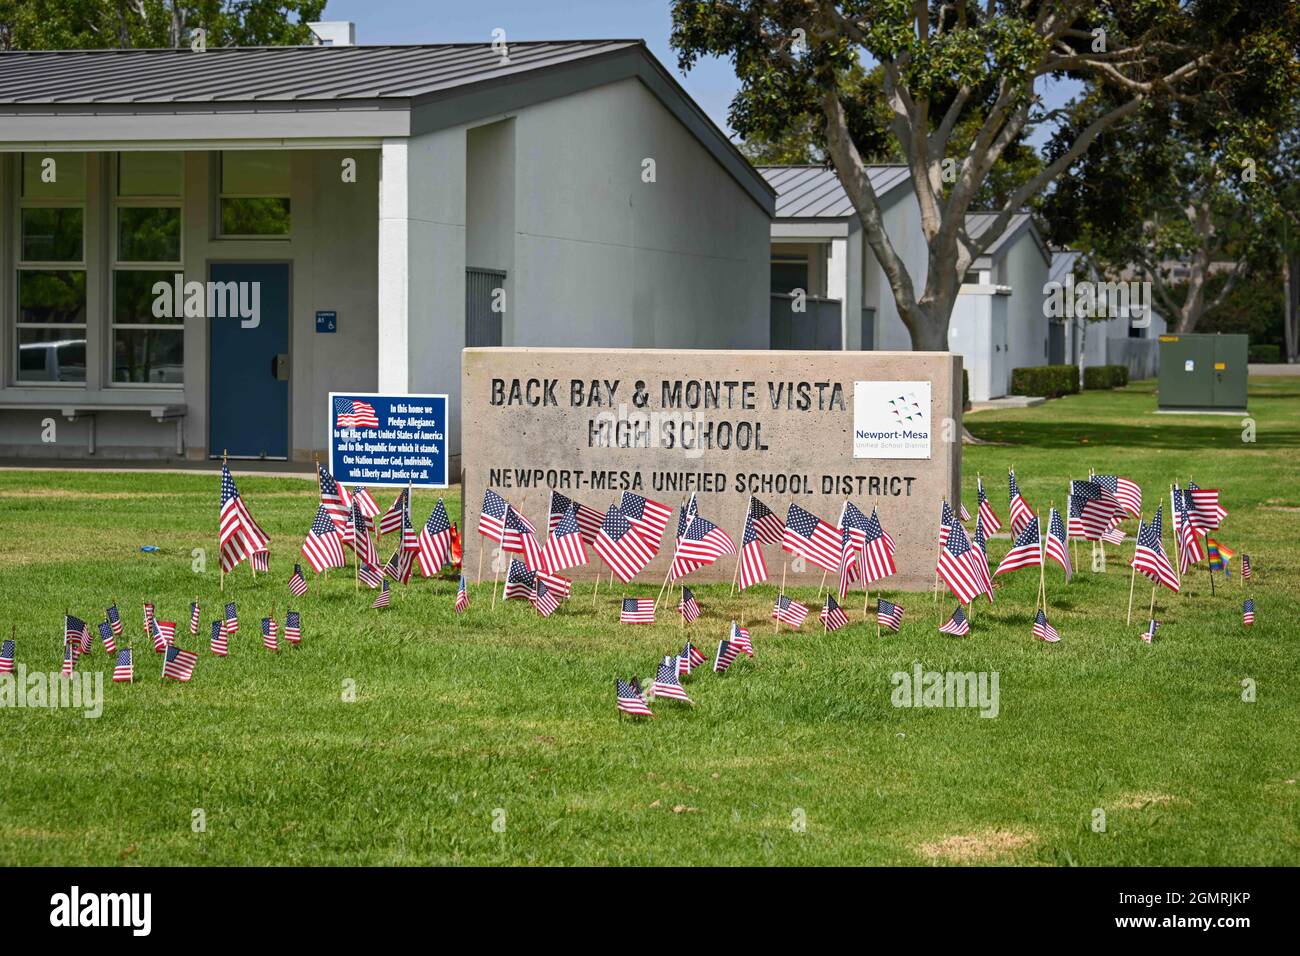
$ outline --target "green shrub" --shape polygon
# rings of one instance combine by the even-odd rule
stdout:
[[[1281,362],[1281,348],[1275,344],[1260,343],[1249,346],[1248,355],[1248,361],[1252,363],[1274,364]]]
[[[1104,365],[1084,368],[1084,389],[1108,389],[1122,387],[1128,384],[1128,367],[1121,365]]]
[[[1078,392],[1078,371],[1073,365],[1051,365],[1012,369],[1011,392],[1016,395],[1037,396],[1053,398]]]

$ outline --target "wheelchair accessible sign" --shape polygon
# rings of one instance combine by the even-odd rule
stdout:
[[[330,426],[329,467],[335,479],[343,485],[402,486],[445,488],[448,484],[447,431],[448,396],[427,394],[384,395],[375,393],[348,393],[331,392],[328,397]]]

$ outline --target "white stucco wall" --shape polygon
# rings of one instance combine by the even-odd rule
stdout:
[[[1007,303],[1007,337],[1009,349],[1009,369],[1046,365],[1048,358],[1048,320],[1043,311],[1043,287],[1048,280],[1049,262],[1030,231],[1026,229],[1019,233],[1009,247],[1003,251],[997,272],[1012,291]]]
[[[630,79],[524,109],[515,117],[516,237],[512,332],[505,345],[766,348],[769,332],[769,219],[766,213],[639,81]],[[655,182],[642,182],[643,159],[655,160]]]
[[[895,298],[873,250],[864,242],[863,264],[864,270],[862,305],[877,308],[875,350],[910,350],[912,346],[910,335],[900,317]],[[928,252],[921,226],[919,204],[914,193],[910,189],[884,212],[885,229],[897,253],[905,264],[918,295],[923,289],[928,271]]]

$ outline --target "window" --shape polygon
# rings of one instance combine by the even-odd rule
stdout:
[[[85,259],[86,163],[85,154],[56,154],[24,153],[21,158],[18,260],[16,272],[16,372],[19,383],[85,383],[87,294]]]
[[[178,318],[159,318],[154,314],[155,286],[162,282],[169,290],[182,269],[182,216],[183,156],[179,153],[122,153],[118,155],[116,195],[114,201],[114,262],[111,280],[112,382],[118,384],[175,386],[183,383],[183,326]]]
[[[809,282],[809,265],[806,257],[774,257],[771,262],[770,285],[771,294],[789,295],[796,289],[803,289],[807,294]]]
[[[224,151],[220,158],[219,233],[222,238],[286,238],[291,232],[291,218],[289,153],[281,151]]]

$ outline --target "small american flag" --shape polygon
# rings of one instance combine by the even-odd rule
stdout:
[[[719,644],[714,660],[713,671],[720,674],[727,671],[740,652],[739,648],[729,641],[723,639]]]
[[[648,499],[641,495],[626,491],[622,495],[619,508],[637,533],[651,548],[652,554],[657,553],[668,522],[672,516],[672,510],[669,506]]]
[[[679,677],[677,659],[666,656],[658,666],[655,679],[650,690],[655,698],[666,698],[693,703],[682,687]]]
[[[380,609],[387,608],[390,603],[390,590],[387,578],[382,581],[380,593],[371,604],[371,609]]]
[[[1252,567],[1249,554],[1243,552],[1240,572],[1243,580],[1251,578],[1252,573]]]
[[[959,514],[960,520],[964,523],[971,521],[971,516],[964,504],[959,502]]]
[[[736,553],[736,546],[728,534],[715,524],[695,513],[678,542],[671,570],[671,576],[674,580],[703,565],[712,563],[722,556]]]
[[[156,620],[153,621],[153,640],[155,652],[162,653],[165,648],[173,646],[175,642],[175,634],[176,626],[175,622]]]
[[[293,573],[288,583],[292,595],[298,597],[305,595],[308,589],[308,585],[304,575],[300,564],[295,564]]]
[[[993,511],[984,489],[982,477],[978,481],[978,512],[983,519],[989,534],[993,534],[1001,529],[1001,523]]]
[[[697,492],[692,492],[688,500],[682,506],[679,512],[676,534],[676,538],[680,539],[682,537],[694,516],[698,513],[698,507]]]
[[[749,507],[749,517],[753,520],[759,542],[766,544],[781,544],[785,527],[778,515],[756,497],[751,497]]]
[[[380,517],[377,533],[381,536],[396,531],[402,530],[406,511],[407,489],[403,489],[395,499],[393,503]]]
[[[503,589],[503,600],[518,599],[529,600],[535,588],[536,574],[521,561],[512,558],[507,570],[506,580]]]
[[[1105,533],[1113,527],[1117,514],[1122,516],[1123,511],[1118,502],[1111,494],[1092,480],[1072,480],[1070,485],[1071,521],[1074,535],[1092,541],[1100,540]]]
[[[891,576],[897,572],[893,557],[895,545],[894,539],[882,528],[877,512],[874,508],[864,531],[865,536],[862,550],[864,561],[864,572],[861,579],[867,584]]]
[[[338,428],[378,428],[379,424],[375,410],[372,404],[358,399],[349,399],[335,396],[334,403],[335,423]]]
[[[551,522],[548,539],[539,564],[550,572],[556,572],[586,564],[588,559],[584,546],[584,535],[575,511],[573,507]]]
[[[123,632],[123,626],[117,605],[114,604],[107,609],[107,617],[115,636],[121,636]]]
[[[1156,583],[1161,584],[1175,592],[1179,591],[1180,583],[1174,568],[1163,550],[1162,541],[1162,505],[1160,505],[1151,521],[1143,526],[1140,522],[1134,557],[1131,562],[1132,567]]]
[[[754,653],[750,632],[744,627],[739,625],[733,619],[728,640],[740,650],[748,656],[752,658]]]
[[[113,682],[121,682],[132,683],[134,674],[132,648],[123,648],[118,654],[112,678]]]
[[[1248,598],[1243,603],[1243,624],[1246,626],[1252,626],[1255,621],[1255,603],[1253,599]]]
[[[582,541],[588,544],[592,543],[596,534],[600,529],[604,516],[601,512],[586,506],[575,500],[552,490],[550,494],[550,501],[548,521],[548,533],[553,533],[563,515],[572,509],[578,524]]]
[[[1011,523],[1013,532],[1018,531],[1034,516],[1034,512],[1020,493],[1016,479],[1014,469],[1009,469],[1009,507]]]
[[[525,562],[533,570],[549,570],[544,563],[543,546],[537,539],[534,526],[520,513],[508,505],[501,545],[504,552],[522,554]]]
[[[198,601],[193,601],[190,606],[190,630],[191,634],[196,636],[199,632],[200,614],[200,606]]]
[[[545,582],[538,579],[535,588],[529,599],[534,608],[541,617],[548,618],[560,605],[560,597],[553,591],[547,588]]]
[[[834,631],[846,626],[849,622],[846,614],[833,595],[828,592],[823,608],[819,611],[819,619],[824,623],[826,631]]]
[[[970,625],[964,610],[959,606],[946,622],[939,627],[939,632],[959,636],[963,636],[969,634],[970,630]]]
[[[455,601],[455,613],[459,614],[464,612],[468,609],[470,601],[465,578],[463,574],[460,579]]]
[[[0,644],[0,673],[13,673],[15,665],[15,640],[9,639]]]
[[[1060,636],[1056,629],[1047,621],[1044,611],[1039,609],[1035,618],[1032,629],[1032,633],[1034,638],[1043,640],[1049,643],[1054,643],[1060,641]]]
[[[1048,533],[1045,542],[1045,548],[1046,556],[1054,560],[1064,569],[1066,581],[1070,580],[1072,576],[1072,564],[1068,546],[1068,542],[1066,526],[1059,511],[1052,506],[1049,513]]]
[[[83,642],[88,632],[88,628],[84,620],[72,615],[65,615],[65,641],[75,641],[79,644]]]
[[[210,653],[219,656],[228,656],[229,648],[227,632],[220,619],[211,621],[210,630]]]
[[[1193,523],[1202,530],[1216,530],[1228,514],[1227,510],[1221,505],[1219,491],[1215,489],[1201,489],[1196,483],[1188,481],[1186,492],[1193,506],[1191,512]]]
[[[1101,541],[1115,545],[1122,545],[1126,540],[1126,536],[1123,530],[1116,525],[1111,527],[1101,535]]]
[[[543,583],[561,600],[569,598],[572,592],[572,580],[561,576],[539,570],[534,572],[537,580]]]
[[[250,558],[250,563],[254,571],[265,573],[269,572],[269,550],[263,549],[253,553]]]
[[[227,602],[224,608],[225,629],[228,636],[238,632],[239,626],[235,602]]]
[[[1147,630],[1141,635],[1141,639],[1147,643],[1152,643],[1157,630],[1161,623],[1154,619],[1150,619]]]
[[[384,577],[382,570],[371,565],[363,563],[357,567],[356,573],[358,580],[369,588],[374,589],[380,587]]]
[[[1042,565],[1042,546],[1038,519],[1035,515],[1028,523],[1024,524],[1016,534],[1012,547],[1003,558],[994,572],[994,576],[1025,567]]]
[[[941,548],[937,568],[938,575],[953,592],[961,604],[969,603],[976,596],[986,592],[984,580],[987,574],[979,571],[978,562],[984,560],[983,553],[973,548],[963,527],[954,521],[950,527],[947,539]]]
[[[508,504],[501,495],[491,489],[485,489],[482,506],[478,516],[478,533],[499,543],[501,543]]]
[[[264,648],[271,650],[278,650],[279,645],[278,638],[278,625],[274,618],[267,617],[262,619],[261,631],[263,640],[262,641]]]
[[[220,563],[223,571],[229,572],[251,553],[265,549],[270,539],[252,517],[237,489],[227,465],[223,461],[221,476],[219,533]]]
[[[286,617],[284,627],[284,634],[287,642],[295,645],[301,643],[301,617],[300,612],[290,610],[286,612]]]
[[[98,630],[105,652],[111,654],[116,652],[116,647],[115,636],[108,621],[103,621],[98,626]]]
[[[321,505],[301,547],[301,552],[315,572],[320,573],[330,568],[343,567],[345,563],[341,538],[325,508]]]
[[[621,712],[636,716],[653,716],[651,711],[637,689],[631,684],[621,679],[616,679],[616,707]]]
[[[693,593],[689,587],[683,586],[680,600],[678,605],[678,609],[686,624],[693,624],[701,616],[701,609]]]
[[[655,611],[654,600],[649,598],[626,598],[622,600],[620,615],[620,623],[629,624],[635,624],[654,623]]]
[[[413,565],[413,553],[399,547],[390,557],[383,569],[383,574],[385,578],[405,584],[409,582]]]
[[[344,535],[343,543],[352,550],[360,562],[375,565],[379,563],[376,547],[370,536],[370,525],[361,507],[360,499],[354,495],[348,533]]]
[[[653,559],[656,548],[651,546],[640,534],[635,531],[631,522],[618,506],[611,505],[606,515],[600,531],[594,539],[593,547],[618,578],[627,584]]]
[[[76,659],[74,655],[73,644],[67,643],[65,646],[65,652],[60,673],[62,677],[70,677],[73,672]]]
[[[1142,509],[1142,492],[1140,487],[1130,479],[1115,475],[1093,475],[1092,480],[1114,497],[1125,512],[1132,516],[1139,516]]]
[[[754,506],[758,500],[752,498],[742,537],[741,553],[738,573],[739,587],[741,591],[753,585],[766,581],[768,574],[761,548],[761,537],[758,524],[754,514]]]
[[[198,656],[193,652],[174,647],[167,647],[164,657],[162,676],[184,682],[191,681]]]
[[[847,527],[842,527],[841,532],[842,537],[838,592],[840,600],[844,600],[852,581],[858,574],[858,567],[861,556],[860,545],[856,544],[853,537],[853,532]]]
[[[437,575],[445,564],[449,563],[451,558],[451,535],[450,524],[443,500],[440,498],[420,532],[418,540],[419,549],[417,557],[422,575],[427,578]]]
[[[411,496],[408,494],[405,500],[404,510],[402,516],[401,541],[401,551],[413,554],[419,552],[419,541],[411,520]]]
[[[841,549],[841,535],[838,529],[791,502],[788,511],[786,525],[782,539],[783,550],[804,557],[827,572],[838,572]]]
[[[792,628],[797,629],[801,626],[808,613],[808,608],[784,595],[779,595],[774,604],[771,617],[776,620],[786,624]]]
[[[688,674],[696,668],[705,663],[706,658],[692,642],[686,642],[682,654],[678,657],[679,673]]]
[[[358,486],[352,489],[352,497],[354,505],[359,505],[362,515],[368,520],[368,524],[373,524],[372,519],[380,514],[380,509],[372,494],[363,486]]]
[[[901,626],[905,611],[903,607],[883,599],[878,599],[877,610],[877,619],[878,625],[884,627],[893,632],[897,632]]]

